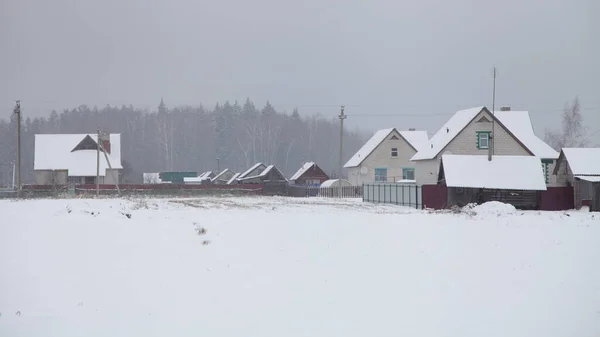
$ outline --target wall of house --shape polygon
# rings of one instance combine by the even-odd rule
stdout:
[[[556,186],[573,186],[574,176],[573,178],[572,172],[566,160],[563,159],[559,164],[556,160],[554,166],[560,165],[556,175],[553,174],[553,180]],[[555,169],[553,167],[552,171]]]
[[[387,181],[392,182],[402,180],[403,172],[403,168],[415,168],[416,172],[415,162],[409,160],[417,152],[401,136],[398,132],[394,131],[363,161],[359,167],[348,169],[348,180],[354,185],[359,186],[365,183],[370,183],[375,181],[375,168],[387,168]],[[392,158],[391,151],[392,148],[398,148],[398,156]],[[364,175],[360,173],[362,167],[367,167],[367,173]],[[396,140],[389,139],[395,135],[398,139]]]
[[[564,186],[566,185],[560,185],[557,179],[559,177],[558,176],[553,174],[555,168],[557,163],[557,160],[552,160],[552,164],[548,164],[547,176],[548,174],[548,181],[546,185],[549,187],[553,187]]]
[[[429,184],[436,184],[437,180],[441,155],[446,153],[460,155],[488,155],[488,149],[477,149],[477,131],[492,131],[492,122],[482,122],[480,120],[484,117],[491,121],[492,117],[485,111],[482,111],[440,152],[435,160],[416,161],[416,179],[418,185]],[[494,155],[521,155],[526,156],[530,155],[524,147],[503,127],[497,122],[494,127],[495,133]]]
[[[67,171],[40,170],[36,170],[34,175],[35,177],[35,183],[38,185],[67,185]]]
[[[106,169],[106,172],[104,177],[100,177],[100,182],[103,184],[113,185],[117,183],[119,178],[119,170],[117,169],[109,170],[111,169]],[[111,171],[112,171],[114,175],[114,179],[113,180],[113,175],[111,175]]]
[[[416,182],[418,186],[424,185],[437,184],[438,180],[438,176],[439,166],[441,161],[441,157],[437,157],[437,158],[429,160],[425,160],[415,161],[415,174]]]

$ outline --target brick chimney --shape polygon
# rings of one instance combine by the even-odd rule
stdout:
[[[106,152],[106,153],[110,154],[111,153],[111,149],[110,134],[101,134],[100,137],[100,139],[102,146]]]
[[[509,106],[504,106],[500,108],[500,111],[511,111],[511,107]]]

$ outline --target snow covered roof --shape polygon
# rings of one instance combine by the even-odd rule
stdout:
[[[338,186],[339,186],[338,183],[339,179],[329,179],[321,184],[320,187],[323,188]],[[341,179],[341,181],[342,187],[351,186],[352,186],[351,182],[345,179]]]
[[[211,179],[211,176],[214,176],[213,171],[208,171],[206,172],[205,172],[199,175],[197,178],[206,179]]]
[[[242,177],[238,177],[238,180],[245,180],[263,177],[265,177],[270,171],[275,170],[276,170],[283,179],[287,181],[287,180],[283,175],[280,170],[276,168],[275,165],[269,165],[257,175],[245,177],[241,178]]]
[[[227,183],[225,184],[230,185],[237,180],[240,175],[240,173],[235,173],[233,177],[228,181],[227,182]]]
[[[216,181],[217,180],[222,176],[228,172],[234,173],[233,172],[233,171],[229,169],[225,169],[222,171],[213,178],[212,177],[212,181]]]
[[[442,155],[442,162],[445,184],[449,187],[482,188],[497,189],[520,190],[546,190],[545,178],[540,158],[533,156],[493,156],[492,160],[488,162],[488,157],[480,155]]]
[[[398,131],[403,138],[417,151],[419,151],[427,147],[429,139],[426,131]]]
[[[97,134],[35,134],[34,166],[34,170],[68,170],[68,176],[95,176],[97,167],[97,153],[96,149],[87,149],[72,151],[78,145],[88,136],[95,142],[97,142]],[[113,169],[122,169],[121,158],[121,141],[120,134],[110,134],[111,154],[107,154]],[[100,176],[105,176],[106,171],[109,167],[107,162],[103,153],[100,153]]]
[[[206,177],[202,177],[198,176],[200,177],[183,177],[184,183],[201,183],[201,182],[210,180],[210,178]]]
[[[591,176],[577,175],[579,176],[574,176],[579,179],[591,182],[600,182],[600,176]]]
[[[294,181],[298,179],[311,168],[316,164],[313,162],[306,162],[290,179],[292,181]]]
[[[495,111],[493,115],[503,126],[535,156],[542,158],[553,159],[558,158],[558,152],[554,150],[548,145],[536,136],[533,129],[528,111]],[[420,160],[433,159],[484,109],[487,110],[484,106],[457,111],[429,141],[428,145],[426,146],[411,158],[411,160]]]
[[[264,166],[267,167],[264,164],[259,162],[260,163],[257,163],[251,167],[246,171],[240,174],[238,178],[239,179],[244,178],[255,170],[259,168],[260,166]]]
[[[568,163],[573,175],[600,175],[600,148],[563,148],[562,152]]]
[[[535,156],[546,159],[557,159],[560,154],[535,135],[530,116],[528,111],[495,111],[494,116]]]
[[[398,132],[417,152],[427,146],[428,138],[426,131],[399,131],[393,128],[379,130],[364,144],[344,166],[345,168],[356,167],[360,165],[393,131]]]

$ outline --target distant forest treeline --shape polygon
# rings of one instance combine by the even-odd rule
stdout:
[[[288,178],[304,161],[315,161],[329,174],[337,172],[339,157],[339,120],[314,116],[308,117],[300,116],[296,109],[290,114],[278,112],[269,102],[260,110],[248,99],[241,107],[237,102],[218,104],[211,110],[201,107],[183,106],[168,108],[162,100],[157,109],[151,112],[136,109],[132,106],[91,108],[84,105],[72,110],[64,110],[61,114],[54,111],[46,118],[28,118],[26,108],[22,108],[22,159],[23,183],[33,183],[34,135],[41,133],[95,133],[99,126],[104,132],[121,133],[122,163],[124,167],[124,181],[134,183],[142,182],[142,172],[179,171],[196,171],[217,170],[217,157],[220,169],[229,168],[239,173],[256,162],[277,165]],[[8,186],[12,178],[12,162],[16,160],[16,120],[13,114],[9,120],[0,120],[0,185]],[[363,143],[366,135],[355,132],[346,131],[344,135],[344,160],[348,159]]]

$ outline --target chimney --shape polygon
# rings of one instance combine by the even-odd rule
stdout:
[[[500,111],[511,111],[511,107],[509,106],[504,106],[500,108]]]
[[[102,146],[106,152],[106,153],[110,154],[111,153],[111,149],[110,134],[101,134],[100,137],[101,142]]]
[[[408,132],[409,131],[416,131],[416,129],[414,128],[409,128]]]

